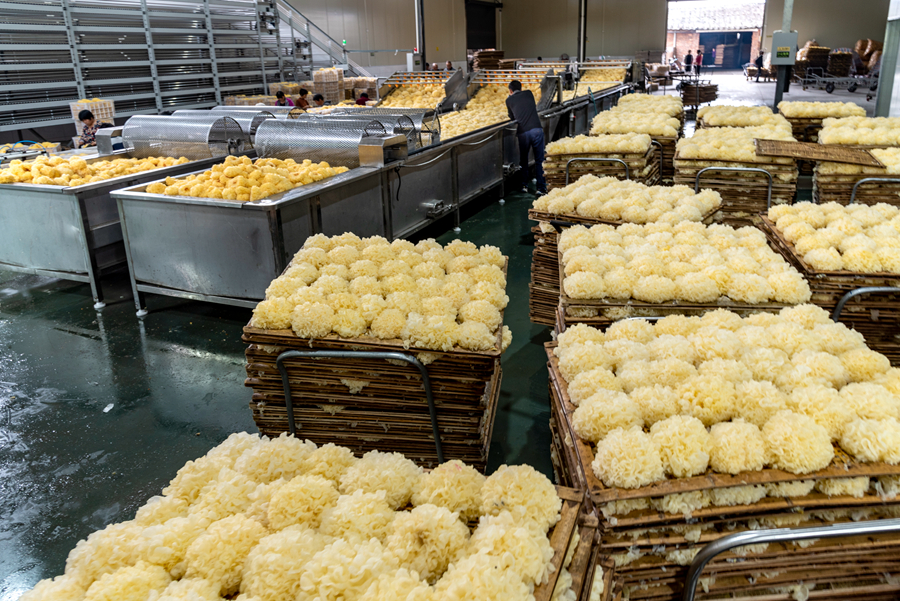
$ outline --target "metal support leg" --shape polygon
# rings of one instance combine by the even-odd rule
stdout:
[[[276,358],[276,363],[282,378],[290,434],[295,436],[297,430],[293,410],[289,376],[283,361],[293,358],[330,358],[399,360],[406,362],[418,369],[423,381],[431,422],[437,457],[440,463],[444,462],[443,452],[432,389],[428,372],[424,365],[411,355],[399,352],[354,351],[350,350],[312,350],[308,351],[290,350],[282,353]]]
[[[94,303],[94,308],[99,311],[106,306],[103,300],[103,294],[100,279],[100,271],[94,247],[93,238],[87,216],[88,214],[86,204],[84,200],[76,197],[74,201],[81,217],[79,224],[83,243],[85,265],[87,270]]]
[[[459,194],[459,174],[458,167],[459,159],[458,152],[459,154],[458,145],[451,150],[451,162],[452,184],[451,195],[454,208],[454,225],[453,230],[456,234],[461,232],[460,201]]]
[[[620,159],[610,158],[574,158],[568,160],[566,164],[566,172],[565,185],[569,185],[570,175],[570,165],[574,162],[586,162],[609,163],[618,163],[622,165],[625,171],[626,179],[630,179],[630,171],[626,162]]]
[[[757,168],[731,167],[707,167],[698,171],[695,180],[695,193],[700,192],[700,183],[701,177],[704,173],[709,171],[730,172],[740,172],[761,173],[767,176],[768,183],[767,194],[767,209],[772,207],[771,206],[773,183],[773,178],[771,173],[765,169]]]
[[[123,236],[123,242],[125,247],[127,264],[129,273],[129,277],[136,309],[136,314],[138,318],[144,318],[148,313],[144,295],[138,289],[131,250],[127,224],[122,200],[118,199],[116,201],[120,220],[120,224]]]
[[[688,572],[682,601],[694,601],[696,588],[704,567],[716,556],[731,549],[747,545],[766,543],[790,543],[803,540],[822,539],[856,536],[868,536],[882,534],[894,534],[900,532],[900,519],[888,519],[854,523],[843,523],[819,527],[796,529],[787,528],[741,532],[723,537],[703,547],[695,557]]]

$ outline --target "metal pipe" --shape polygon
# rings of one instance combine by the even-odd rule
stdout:
[[[662,179],[663,161],[664,150],[662,145],[660,141],[655,140],[651,140],[651,145],[655,145],[659,147],[659,155],[660,175],[660,179]]]
[[[889,183],[900,184],[900,179],[896,178],[883,178],[874,177],[870,178],[864,178],[856,182],[853,187],[848,205],[854,203],[857,191],[860,185],[867,183]]]
[[[704,567],[717,555],[734,548],[747,545],[765,543],[789,543],[802,540],[883,534],[891,534],[900,532],[900,518],[854,523],[844,523],[812,528],[794,529],[787,528],[741,532],[723,537],[703,547],[695,557],[688,571],[682,601],[694,601],[696,588]]]
[[[768,180],[767,197],[767,209],[771,207],[773,180],[772,174],[766,170],[759,168],[731,167],[707,167],[700,170],[697,174],[695,180],[695,193],[699,193],[700,189],[700,181],[702,174],[708,171],[748,172],[761,173],[765,174]]]
[[[276,363],[282,378],[290,435],[296,435],[296,425],[293,410],[289,379],[284,360],[294,358],[334,358],[399,360],[410,364],[418,369],[422,378],[428,406],[438,462],[443,463],[444,459],[432,389],[429,376],[426,367],[414,357],[400,352],[355,351],[351,350],[290,350],[282,353],[277,357]]]
[[[425,45],[424,5],[424,0],[414,0],[415,4],[416,41],[416,46],[420,54],[423,66],[427,65]]]
[[[579,63],[586,61],[586,22],[587,0],[579,0],[578,28],[577,53]]]
[[[832,315],[833,322],[838,322],[844,307],[849,301],[858,296],[880,293],[900,293],[900,288],[892,287],[863,287],[851,291],[842,296],[836,306]]]
[[[624,167],[626,178],[630,180],[630,171],[627,163],[621,159],[609,158],[574,158],[568,160],[566,164],[566,174],[565,185],[569,185],[570,173],[570,165],[574,162],[587,162],[610,163],[619,163]]]
[[[794,2],[794,0],[784,0],[783,14],[782,21],[782,32],[791,32],[792,13]]]

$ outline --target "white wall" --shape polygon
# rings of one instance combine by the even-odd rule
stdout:
[[[815,38],[820,45],[833,48],[842,47],[852,48],[858,39],[869,38],[883,42],[890,0],[794,0],[792,22],[792,29],[798,31],[801,48],[809,39]],[[764,29],[763,46],[771,51],[772,31],[781,30],[784,0],[767,0]]]
[[[297,9],[337,41],[346,40],[349,49],[412,49],[416,43],[414,0],[287,0]],[[426,55],[429,62],[438,62],[442,65],[447,60],[457,61],[461,64],[465,64],[465,17],[464,0],[424,0]],[[395,56],[392,52],[369,54],[351,53],[350,58],[364,66],[387,66],[405,69],[406,59],[404,52]],[[376,74],[383,70],[373,69]]]
[[[502,18],[502,45],[507,57],[534,57],[541,55],[544,59],[555,58],[564,52],[573,57],[577,56],[578,0],[505,0]],[[663,50],[665,46],[667,6],[665,0],[589,0],[587,14],[587,42],[586,49],[588,56],[605,55],[633,56],[639,50]]]

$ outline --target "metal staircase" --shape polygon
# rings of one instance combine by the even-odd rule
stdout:
[[[347,58],[346,48],[283,0],[0,0],[0,132],[73,123],[69,103],[86,97],[115,100],[117,117],[220,105],[227,95],[266,93],[268,82],[309,80],[314,69],[343,64],[350,75],[370,76],[362,67]]]

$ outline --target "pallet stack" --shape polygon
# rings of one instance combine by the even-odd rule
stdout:
[[[489,50],[479,50],[474,53],[474,59],[473,70],[496,70],[500,69],[500,62],[504,57],[504,52],[491,49]]]
[[[852,53],[846,50],[836,49],[830,52],[828,56],[827,69],[828,74],[835,77],[849,77],[853,61]]]
[[[326,69],[319,69],[313,73],[314,87],[314,93],[322,95],[327,103],[337,104],[344,100],[344,77],[343,70],[335,68],[330,68]]]
[[[900,365],[900,273],[860,273],[848,271],[827,271],[815,269],[806,262],[793,244],[786,239],[782,231],[766,216],[762,216],[760,227],[769,239],[773,248],[778,252],[808,280],[812,294],[811,302],[832,313],[840,299],[849,292],[867,287],[898,287],[897,293],[863,295],[850,300],[842,310],[839,321],[854,329],[864,336],[870,348],[887,356],[892,365]]]
[[[596,475],[594,467],[596,448],[577,434],[572,424],[576,408],[569,397],[569,384],[561,373],[555,342],[546,344],[549,369],[554,466],[561,480],[588,491],[589,508],[599,516],[599,565],[606,565],[603,576],[607,583],[599,600],[639,599],[656,601],[681,600],[689,565],[698,551],[709,543],[733,533],[767,528],[819,526],[892,517],[900,514],[900,497],[884,492],[876,478],[900,475],[900,466],[878,463],[860,463],[836,447],[835,459],[824,469],[801,475],[771,468],[734,475],[708,472],[696,476],[667,479],[637,488],[607,487]],[[702,571],[700,598],[761,598],[783,601],[807,597],[834,600],[851,598],[894,599],[900,592],[900,586],[892,576],[900,573],[900,539],[886,535],[743,547],[719,555]],[[827,494],[812,491],[801,482],[861,477],[871,484],[862,494]],[[678,508],[702,498],[701,507]],[[759,491],[746,497],[739,491]],[[793,486],[801,490],[790,491],[780,488]]]
[[[685,81],[682,84],[681,94],[683,103],[686,106],[698,107],[702,104],[713,102],[718,98],[718,86],[714,84],[700,82],[700,83]]]

